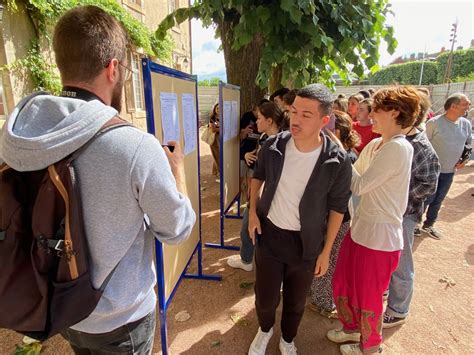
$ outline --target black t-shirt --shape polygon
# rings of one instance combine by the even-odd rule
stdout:
[[[259,137],[260,139],[260,135],[258,132],[256,124],[257,119],[254,115],[252,111],[248,111],[242,115],[240,122],[240,128],[241,130],[251,125],[253,133],[249,134],[245,139],[241,140],[240,147],[240,160],[244,160],[245,153],[255,150]]]

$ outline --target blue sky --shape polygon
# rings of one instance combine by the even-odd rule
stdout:
[[[389,15],[387,23],[394,26],[396,37],[398,41],[398,47],[393,55],[388,54],[383,41],[380,50],[380,59],[379,63],[383,66],[388,64],[400,55],[409,55],[414,52],[423,52],[425,48],[430,53],[439,51],[443,47],[450,48],[449,36],[452,23],[458,21],[458,41],[455,45],[468,48],[472,39],[474,39],[474,1],[470,0],[435,1],[427,0],[392,0],[392,6],[395,16]],[[225,76],[225,67],[223,53],[219,51],[220,41],[216,39],[213,27],[204,29],[200,21],[192,20],[193,61],[193,73],[202,77]]]

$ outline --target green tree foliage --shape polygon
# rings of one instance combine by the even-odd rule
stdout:
[[[474,71],[474,46],[466,50],[458,50],[453,52],[453,58],[451,74],[451,79],[459,77],[466,77]],[[445,73],[449,55],[449,51],[443,53],[438,56],[436,60],[439,64],[438,77],[438,83],[442,83],[444,78]]]
[[[376,72],[369,77],[369,83],[372,85],[387,85],[395,83],[409,85],[409,84],[418,86],[422,67],[423,66],[423,70],[422,85],[435,84],[437,83],[438,71],[438,63],[426,61],[422,65],[422,61],[415,61],[407,63],[390,65]]]
[[[242,91],[252,89],[248,86],[257,84],[262,88],[266,88],[275,66],[282,65],[280,84],[291,82],[296,88],[309,83],[313,76],[308,68],[314,67],[318,81],[333,84],[331,76],[335,71],[348,82],[351,72],[362,78],[366,67],[373,71],[378,69],[377,63],[379,58],[378,48],[382,39],[388,43],[388,49],[392,53],[397,43],[393,36],[393,28],[384,24],[390,7],[387,0],[256,0],[196,0],[192,7],[178,9],[163,21],[157,31],[157,36],[162,37],[170,27],[189,18],[200,18],[206,26],[214,24],[222,41],[229,83],[241,85]],[[247,46],[253,46],[254,50],[244,53]],[[241,77],[245,75],[254,77]]]
[[[20,3],[24,4],[34,26],[37,38],[33,41],[26,57],[20,59],[8,66],[1,68],[20,73],[24,69],[28,70],[36,90],[45,90],[56,94],[61,87],[56,65],[47,64],[41,52],[41,42],[49,48],[52,28],[54,24],[64,12],[74,7],[82,5],[94,5],[100,7],[113,16],[122,24],[128,33],[132,42],[135,46],[144,50],[148,54],[170,64],[173,45],[171,38],[167,33],[162,39],[158,40],[153,32],[130,14],[114,0],[29,0],[25,1],[13,0],[8,0],[7,7],[12,12],[17,11]]]
[[[204,86],[208,87],[213,86],[218,86],[219,84],[220,79],[217,77],[213,77],[213,78],[201,80],[198,83],[199,86]]]

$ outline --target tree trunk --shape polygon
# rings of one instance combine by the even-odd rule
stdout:
[[[277,90],[278,89],[282,88],[282,83],[281,85],[283,70],[283,66],[282,64],[278,64],[278,65],[273,67],[272,69],[272,73],[269,84],[269,93],[271,94]]]
[[[236,51],[232,49],[233,29],[233,22],[229,21],[222,21],[219,25],[226,67],[227,77],[228,83],[239,86],[241,90],[241,105],[240,103],[241,114],[252,109],[253,105],[257,103],[264,97],[265,91],[256,84],[256,79],[259,68],[263,43],[261,36],[257,35],[253,38],[252,42]]]

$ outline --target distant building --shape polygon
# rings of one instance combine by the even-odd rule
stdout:
[[[11,64],[25,56],[29,48],[30,41],[36,38],[34,28],[22,2],[17,2],[18,11],[13,12],[0,8],[0,66]],[[133,48],[128,52],[130,67],[136,70],[131,79],[125,86],[124,104],[121,115],[138,127],[146,130],[145,102],[144,104],[141,64],[141,59],[144,55],[141,49]],[[115,0],[133,16],[154,31],[159,23],[170,13],[180,7],[189,7],[189,0]],[[32,92],[33,86],[24,76],[12,75],[3,70],[0,74],[0,128],[8,114],[23,97]],[[173,50],[171,66],[179,70],[190,73],[192,69],[191,46],[191,32],[190,21],[186,21],[178,26],[173,27],[170,31],[175,46]],[[50,61],[54,61],[54,53],[43,53]]]
[[[396,64],[400,64],[405,63],[422,60],[423,58],[423,52],[419,52],[417,53],[413,53],[400,56],[393,60],[389,65]],[[425,60],[430,61],[434,61],[441,54],[446,51],[446,47],[442,47],[439,52],[429,53],[425,53]],[[462,46],[458,46],[455,50],[462,50],[463,48]],[[471,41],[471,47],[473,47],[474,45],[474,39],[472,40]]]

